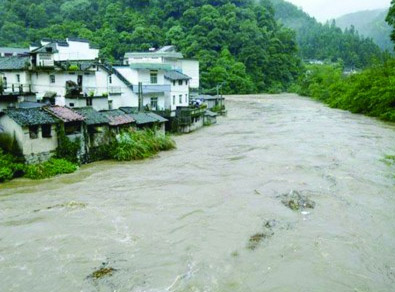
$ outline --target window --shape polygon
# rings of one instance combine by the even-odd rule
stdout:
[[[56,79],[55,80],[55,75],[51,75],[49,76],[50,78],[50,83],[53,83],[51,84],[55,83]]]
[[[109,110],[112,110],[113,108],[113,101],[111,100],[108,101]]]
[[[30,126],[29,129],[29,133],[30,139],[37,139],[38,137],[39,127],[37,126]]]
[[[71,135],[76,134],[81,132],[81,126],[79,122],[67,122],[69,123],[65,123],[64,128],[66,136],[67,135]]]
[[[179,80],[178,83],[181,87],[183,85],[183,81],[181,80]]]
[[[151,109],[153,110],[157,110],[158,104],[158,98],[156,97],[152,97],[150,101]]]
[[[20,74],[18,74],[16,75],[17,83],[20,83]]]
[[[177,96],[173,95],[173,105],[175,105],[175,101],[176,97]]]
[[[112,84],[112,76],[110,74],[109,79],[109,84]]]
[[[177,81],[173,80],[173,86],[176,86],[176,82]]]
[[[185,80],[185,85],[188,85],[188,80]]]
[[[42,137],[44,138],[48,138],[52,137],[51,132],[51,125],[42,125]]]
[[[150,74],[150,78],[151,84],[157,84],[158,82],[158,72],[156,71],[151,71]]]
[[[182,101],[182,95],[179,95],[179,102],[181,105]]]
[[[93,99],[90,97],[89,96],[86,100],[86,105],[88,106],[92,106],[93,104]]]
[[[185,94],[185,103],[188,104],[188,94]]]
[[[7,89],[7,77],[3,77],[3,88],[6,89]]]

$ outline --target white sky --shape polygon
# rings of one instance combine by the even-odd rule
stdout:
[[[305,12],[314,17],[318,20],[324,22],[329,19],[332,19],[343,15],[349,13],[364,10],[368,10],[380,8],[389,8],[391,0],[285,0],[292,3],[299,7],[302,7]]]

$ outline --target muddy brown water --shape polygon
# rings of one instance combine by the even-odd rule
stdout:
[[[174,137],[179,149],[164,153],[151,160],[127,163],[103,162],[84,166],[76,173],[42,181],[17,180],[0,185],[0,291],[303,291],[395,291],[395,171],[380,160],[387,154],[395,154],[395,126],[366,117],[328,108],[317,102],[293,95],[234,96],[228,98],[228,118],[219,118],[218,124],[187,135]],[[293,211],[282,204],[279,196],[296,191],[316,202],[315,209]],[[268,236],[264,236],[254,249],[247,248],[252,235],[263,233],[267,220],[275,220]],[[96,277],[104,266],[104,277]]]

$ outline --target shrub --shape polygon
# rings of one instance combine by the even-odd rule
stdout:
[[[25,171],[25,167],[23,163],[17,158],[10,154],[5,154],[1,148],[0,150],[0,182],[2,182],[13,179],[13,178],[22,176],[23,175]]]
[[[31,165],[26,166],[26,172],[25,177],[32,179],[42,179],[52,177],[61,174],[66,174],[75,172],[78,168],[78,166],[64,159],[59,159],[53,158],[48,161],[43,163]]]
[[[75,140],[74,142],[69,139],[65,134],[63,127],[61,127],[58,131],[59,146],[56,150],[56,157],[60,159],[64,159],[76,164],[79,164],[78,153],[79,152],[81,147],[81,143],[79,139]]]
[[[173,149],[176,147],[175,143],[170,136],[150,130],[142,130],[138,131],[130,132],[127,131],[123,132],[117,137],[116,142],[112,146],[111,157],[119,161],[141,160],[146,158],[151,157],[161,151]]]

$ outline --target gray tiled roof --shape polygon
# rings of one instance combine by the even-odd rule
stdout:
[[[25,54],[29,53],[29,49],[27,48],[20,48],[4,47],[0,47],[0,53],[5,53],[12,54],[16,53],[17,54]]]
[[[69,108],[61,106],[51,106],[43,108],[48,112],[64,122],[78,122],[83,121],[85,120],[83,116]]]
[[[28,57],[20,57],[15,56],[11,57],[4,57],[0,58],[0,70],[21,70],[25,69],[29,66],[30,58]]]
[[[30,108],[26,109],[8,109],[4,111],[8,116],[18,124],[23,127],[28,126],[40,125],[49,124],[54,124],[59,122],[59,120],[48,113],[41,108]]]
[[[145,113],[158,121],[157,122],[161,123],[169,121],[165,118],[164,118],[161,116],[152,112],[147,112],[149,113]]]
[[[165,78],[171,80],[171,81],[182,80],[188,80],[193,79],[187,75],[184,74],[180,72],[173,70],[171,71],[169,71],[165,72]]]
[[[100,113],[91,107],[85,107],[81,108],[74,108],[73,110],[80,114],[81,115],[85,118],[85,123],[88,125],[92,125],[109,124],[109,119],[104,115]]]
[[[106,117],[107,118],[108,118],[110,126],[117,126],[131,124],[135,122],[135,119],[130,115],[126,113],[121,110],[108,110],[104,111],[99,112]]]
[[[121,107],[120,110],[126,113],[131,115],[135,120],[137,125],[141,125],[146,124],[159,122],[160,123],[167,122],[168,120],[152,112],[138,112],[138,108],[132,107]]]

